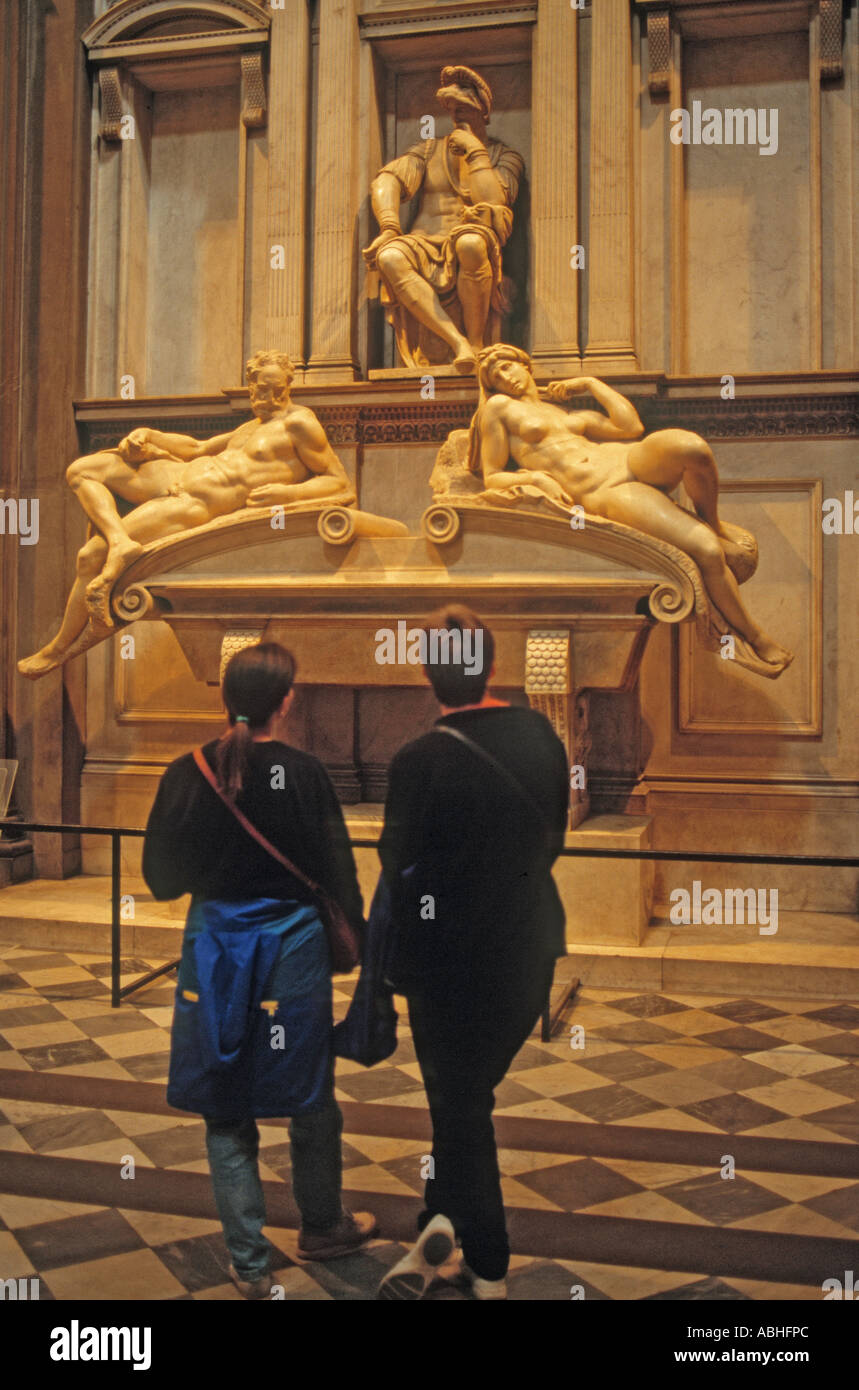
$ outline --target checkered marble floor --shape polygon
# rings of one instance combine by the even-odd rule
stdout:
[[[859,1008],[845,1003],[691,996],[586,988],[570,1006],[556,1038],[544,1045],[535,1033],[519,1053],[497,1094],[496,1117],[659,1131],[653,1161],[503,1147],[499,1154],[506,1205],[517,1213],[564,1213],[656,1223],[854,1241],[859,1259],[859,1180],[806,1173],[740,1170],[727,1182],[717,1168],[669,1162],[671,1131],[726,1136],[719,1149],[731,1153],[731,1137],[817,1142],[850,1149],[859,1142]],[[207,1174],[203,1123],[198,1119],[39,1101],[40,1074],[162,1084],[166,1078],[174,976],[155,981],[112,1011],[109,1005],[109,962],[106,957],[0,946],[0,1068],[33,1074],[26,1099],[0,1097],[0,1168],[4,1151],[116,1165],[130,1154],[139,1168]],[[226,1274],[228,1260],[218,1222],[173,1214],[0,1194],[0,1278],[39,1277],[42,1299],[239,1299]],[[700,1272],[514,1255],[509,1296],[521,1300],[569,1299],[574,1285],[589,1299],[821,1299],[820,1283],[779,1282],[775,1265],[772,1280],[703,1276]],[[298,1261],[295,1231],[272,1227],[273,1264],[286,1299],[368,1299],[382,1274],[406,1248],[396,1241],[376,1240],[362,1253],[323,1265]],[[427,1140],[347,1132],[343,1144],[345,1193],[384,1194],[419,1200]],[[337,1098],[370,1106],[426,1108],[409,1030],[401,1014],[400,1045],[391,1060],[370,1070],[342,1060],[337,1065]],[[289,1181],[289,1141],[283,1124],[261,1121],[261,1176],[269,1182]],[[429,1297],[467,1298],[452,1266]],[[335,1009],[342,1017],[356,982],[354,977],[335,980]],[[122,964],[124,984],[160,963],[127,958]]]

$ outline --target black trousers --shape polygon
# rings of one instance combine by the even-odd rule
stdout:
[[[433,1124],[433,1161],[425,1189],[425,1210],[418,1221],[420,1230],[439,1212],[449,1217],[462,1244],[465,1261],[473,1272],[486,1280],[504,1279],[510,1259],[492,1115],[495,1102],[494,1093],[546,1004],[555,962],[543,960],[511,968],[511,973],[478,980],[408,997],[410,1021]]]

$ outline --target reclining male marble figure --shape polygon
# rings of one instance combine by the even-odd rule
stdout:
[[[21,674],[35,680],[104,638],[115,626],[109,611],[110,592],[115,580],[148,543],[200,526],[247,507],[297,509],[333,504],[352,505],[356,500],[354,488],[313,412],[290,401],[290,385],[295,368],[283,352],[260,351],[246,364],[253,418],[231,431],[202,442],[192,437],[146,428],[136,429],[113,449],[81,458],[71,465],[66,476],[90,520],[89,537],[78,554],[75,580],[58,634],[41,651],[17,663]],[[116,498],[137,503],[121,518]]]
[[[663,429],[644,437],[644,427],[632,403],[605,383],[589,376],[553,382],[541,392],[533,378],[529,356],[517,347],[501,344],[485,348],[479,355],[480,403],[471,424],[468,439],[468,469],[484,481],[483,501],[491,502],[494,491],[500,501],[511,494],[520,499],[542,495],[564,508],[581,507],[584,512],[633,528],[685,552],[699,567],[709,600],[748,648],[741,663],[772,679],[783,673],[794,655],[766,634],[748,613],[737,586],[755,572],[757,546],[749,531],[720,520],[718,509],[719,484],[716,463],[709,445],[697,434],[680,429]],[[607,413],[588,410],[566,411],[560,405],[583,393],[590,393]],[[675,503],[670,495],[682,483],[696,514]]]

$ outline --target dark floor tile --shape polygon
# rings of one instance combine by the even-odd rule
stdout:
[[[367,1102],[422,1089],[422,1082],[395,1067],[386,1067],[353,1074],[347,1076],[337,1077],[337,1086],[352,1099]]]
[[[19,1126],[19,1131],[32,1149],[39,1154],[117,1139],[127,1144],[126,1135],[101,1111],[91,1110],[82,1112],[78,1111],[65,1115],[50,1116]]]
[[[859,1126],[859,1099],[842,1104],[837,1104],[831,1108],[814,1112],[806,1117],[810,1123],[827,1127],[840,1126]]]
[[[14,1236],[37,1270],[58,1268],[144,1248],[145,1244],[127,1221],[115,1209],[57,1220],[17,1229]]]
[[[658,994],[644,994],[624,999],[605,1001],[606,1005],[617,1009],[621,1012],[626,1012],[641,1018],[666,1015],[677,1012],[688,1011],[688,1006],[663,997]]]
[[[835,1028],[842,1029],[859,1029],[859,1007],[846,1002],[842,1002],[806,1013],[804,1016],[831,1025]]]
[[[58,1021],[66,1021],[66,1016],[52,1005],[48,1004],[37,1004],[32,1007],[21,1007],[0,1011],[0,1030],[15,1028],[25,1026],[33,1026],[47,1022]]]
[[[81,1039],[42,1047],[21,1049],[20,1053],[34,1070],[41,1071],[82,1063],[107,1060],[108,1054],[90,1039]]]
[[[407,1037],[399,1039],[396,1051],[390,1059],[390,1063],[395,1066],[408,1065],[417,1061],[417,1057],[413,1043],[410,1037]]]
[[[525,1085],[517,1081],[513,1077],[507,1076],[495,1089],[495,1100],[497,1109],[506,1109],[519,1105],[533,1102],[543,1097]]]
[[[7,1041],[1,1034],[0,1037],[0,1051],[4,1052],[13,1050],[12,1044]]]
[[[859,1232],[859,1183],[850,1186],[839,1188],[814,1198],[806,1199],[802,1204],[832,1220]]]
[[[260,1162],[263,1163],[285,1181],[290,1181],[292,1168],[291,1161],[291,1147],[288,1141],[265,1146],[260,1148]],[[368,1160],[362,1154],[361,1161],[366,1164]],[[344,1155],[344,1169],[348,1166],[355,1166],[346,1164]],[[343,1145],[344,1149],[349,1146]]]
[[[158,1081],[166,1079],[169,1065],[169,1054],[162,1052],[130,1057],[124,1057],[118,1062],[134,1079],[142,1081]]]
[[[97,1038],[127,1032],[138,1032],[148,1029],[157,1030],[158,1026],[151,1020],[137,1011],[126,1011],[121,1008],[108,1013],[74,1020],[76,1026],[89,1037]]]
[[[155,1254],[189,1293],[224,1284],[230,1282],[229,1266],[230,1258],[221,1233],[211,1233],[153,1247]],[[283,1259],[281,1251],[272,1256],[282,1265]]]
[[[771,1211],[789,1205],[789,1201],[738,1174],[732,1179],[723,1178],[718,1170],[705,1175],[661,1186],[659,1195],[672,1201],[715,1225],[724,1225]]]
[[[820,1086],[836,1094],[859,1099],[859,1066],[842,1063],[830,1070],[814,1072],[813,1081],[815,1085]]]
[[[633,1022],[605,1025],[589,1030],[589,1036],[603,1040],[634,1045],[652,1044],[669,1041],[676,1042],[679,1034],[657,1024],[642,1020]],[[682,1041],[687,1041],[684,1034]]]
[[[582,1288],[585,1303],[597,1301],[610,1301],[607,1295],[584,1279],[560,1265],[548,1260],[538,1260],[527,1266],[514,1271],[507,1277],[508,1300],[519,1301],[570,1301],[572,1288]],[[582,1297],[577,1291],[577,1299]]]
[[[569,1212],[581,1211],[598,1204],[639,1193],[645,1190],[642,1186],[593,1159],[582,1159],[518,1174],[515,1180]]]
[[[714,1278],[706,1278],[678,1288],[646,1296],[645,1301],[750,1301],[748,1296]]]
[[[146,973],[152,969],[157,968],[156,964],[151,963],[138,958],[131,958],[123,957],[120,961],[120,974],[125,975],[129,974],[141,975]],[[89,970],[95,977],[100,979],[110,976],[112,968],[111,962],[108,961],[82,967]]]
[[[705,1012],[729,1019],[737,1024],[759,1022],[778,1017],[785,1017],[785,1011],[772,1008],[755,1000],[741,999],[714,1006],[708,1006]]]
[[[104,997],[109,1002],[109,993],[105,988],[103,984],[96,980],[82,980],[62,983],[39,985],[39,993],[46,999],[66,1000]]]
[[[172,1167],[206,1158],[205,1126],[202,1121],[197,1125],[178,1125],[174,1128],[161,1130],[151,1134],[137,1135],[134,1142],[159,1169]]]
[[[813,1040],[813,1049],[822,1054],[851,1060],[859,1057],[859,1034],[844,1031]]]
[[[15,957],[13,964],[15,969],[30,971],[67,968],[78,968],[77,963],[64,953],[47,951],[41,952],[35,952],[30,956]]]
[[[517,1054],[508,1070],[512,1072],[554,1064],[566,1064],[567,1058],[549,1050],[548,1047],[542,1047],[526,1042]]]
[[[577,1063],[598,1074],[617,1081],[648,1076],[671,1070],[667,1065],[630,1048],[617,1052],[589,1059],[584,1055],[577,1059]]]
[[[712,1032],[700,1035],[700,1041],[709,1045],[740,1054],[760,1051],[776,1047],[784,1047],[784,1039],[778,1038],[756,1029],[738,1026],[733,1028],[720,1029]]]
[[[733,1091],[742,1091],[785,1080],[784,1074],[761,1064],[740,1058],[729,1058],[725,1060],[705,1064],[691,1069],[695,1074],[712,1083]]]
[[[21,989],[29,990],[31,988],[25,980],[21,976],[14,973],[5,973],[0,975],[0,992]]]
[[[618,1121],[637,1115],[645,1115],[666,1107],[639,1093],[619,1084],[608,1086],[584,1090],[562,1097],[552,1097],[562,1103],[568,1102],[571,1107],[599,1123]]]
[[[683,1112],[698,1118],[728,1134],[741,1132],[785,1119],[785,1114],[740,1094],[733,1093],[677,1107]]]
[[[425,1181],[421,1175],[424,1156],[419,1153],[381,1162],[381,1166],[417,1194],[422,1195],[424,1191]]]

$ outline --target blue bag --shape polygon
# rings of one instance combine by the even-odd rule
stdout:
[[[332,1020],[329,952],[325,932],[314,906],[260,898],[249,902],[194,901],[189,909],[175,1001],[167,1098],[169,1105],[227,1123],[253,1117],[296,1115],[316,1108],[327,1099]]]

